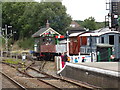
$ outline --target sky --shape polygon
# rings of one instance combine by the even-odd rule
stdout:
[[[67,7],[67,14],[69,14],[72,18],[74,20],[82,20],[82,21],[88,18],[88,17],[92,17],[90,16],[94,17],[97,22],[100,22],[105,21],[105,15],[107,15],[108,11],[106,9],[106,0],[62,0],[62,4],[65,5],[66,9]],[[39,2],[41,0],[34,0]]]

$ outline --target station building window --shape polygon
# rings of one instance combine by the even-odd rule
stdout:
[[[101,37],[101,43],[104,43],[104,37]]]
[[[114,35],[109,35],[109,44],[114,45]]]

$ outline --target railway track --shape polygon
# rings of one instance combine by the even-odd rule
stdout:
[[[64,78],[59,77],[50,75],[46,73],[42,70],[46,62],[43,62],[42,66],[41,64],[41,69],[40,70],[34,69],[36,68],[30,67],[35,63],[33,62],[28,65],[25,65],[25,67],[24,71],[18,68],[17,70],[21,73],[31,78],[37,78],[37,80],[42,81],[40,82],[46,83],[46,84],[51,86],[55,88],[60,90],[64,88],[75,88],[86,89],[84,90],[88,89],[92,89],[90,90],[96,89],[100,88],[99,87],[88,85],[81,83],[75,82],[71,80]],[[5,64],[9,65],[14,68],[16,68],[16,66],[5,63]]]
[[[26,68],[25,73],[26,71],[26,74],[32,78],[37,78],[38,80],[50,85],[58,89],[60,89],[64,87],[65,88],[75,88],[88,89],[92,89],[90,90],[94,89],[98,89],[99,88],[94,86],[88,85],[86,85],[82,83],[78,83],[71,80],[70,80],[63,78],[58,77],[51,75],[48,74],[42,71],[39,71],[30,66],[31,67]],[[34,72],[35,75],[33,75]]]
[[[45,71],[43,69],[46,63],[46,62],[47,61],[43,60],[40,66],[39,71]]]
[[[21,90],[27,90],[27,88],[22,85],[18,82],[13,79],[4,73],[0,71],[1,74],[5,77],[14,85]]]

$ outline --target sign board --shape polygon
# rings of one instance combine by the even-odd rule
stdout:
[[[70,62],[75,63],[87,62],[91,62],[91,56],[89,55],[81,55],[79,56],[69,56],[70,60]]]

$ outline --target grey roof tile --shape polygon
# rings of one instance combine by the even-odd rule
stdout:
[[[39,37],[40,35],[41,34],[47,30],[49,28],[41,28],[41,29],[32,35],[32,37]]]

